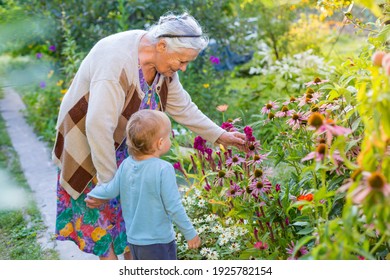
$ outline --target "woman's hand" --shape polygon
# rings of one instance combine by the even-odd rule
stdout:
[[[92,208],[96,208],[100,207],[100,206],[108,201],[109,200],[105,200],[92,197],[87,196],[84,200],[86,203],[87,207]]]
[[[232,146],[234,146],[240,149],[241,150],[245,150],[245,134],[238,132],[225,132],[217,139],[216,143],[221,144],[225,147]]]

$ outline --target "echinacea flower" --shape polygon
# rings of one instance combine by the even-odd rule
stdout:
[[[385,176],[381,172],[377,171],[373,172],[362,171],[358,173],[362,175],[362,177],[359,182],[357,187],[351,192],[352,199],[355,204],[360,204],[367,199],[378,195],[382,197],[390,197],[390,184],[386,180]],[[340,191],[344,191],[353,185],[354,181],[349,181],[348,183],[340,187]]]
[[[266,159],[267,159],[268,154],[254,154],[251,160],[248,160],[247,163],[249,165],[253,165],[260,164]]]
[[[291,118],[286,121],[287,124],[292,127],[293,130],[295,130],[299,128],[303,122],[304,121],[306,120],[302,113],[293,111],[291,115]]]
[[[330,81],[328,80],[322,80],[318,77],[317,76],[314,80],[306,83],[304,84],[308,87],[313,85],[317,85],[322,84]]]
[[[256,197],[263,193],[268,193],[270,190],[272,186],[272,185],[266,178],[261,180],[256,180],[252,182],[249,188],[253,191],[252,192],[251,194]]]
[[[300,247],[294,255],[295,244],[292,240],[291,242],[286,249],[287,253],[291,256],[288,257],[288,260],[296,260],[302,256],[307,254],[308,252],[307,247],[305,246]]]
[[[236,184],[237,183],[232,183],[232,184],[228,190],[227,189],[226,196],[230,197],[234,197],[242,195],[244,192],[244,190],[240,188],[241,187]]]
[[[307,161],[313,159],[314,159],[319,162],[319,161],[323,161],[327,153],[328,149],[327,145],[322,143],[320,143],[316,148],[316,150],[315,151],[308,154],[308,155],[301,159],[301,162]]]
[[[227,159],[226,162],[227,166],[237,165],[242,163],[245,162],[245,159],[241,157],[237,154]]]
[[[247,156],[253,156],[257,153],[258,153],[259,150],[261,150],[260,143],[259,141],[252,141],[254,142],[246,143],[247,149],[248,147]]]
[[[269,100],[269,104],[268,102],[261,110],[262,115],[263,114],[267,114],[271,112],[271,110],[274,110],[280,107],[274,102],[270,101]]]
[[[291,98],[287,101],[283,103],[283,105],[287,105],[291,103],[293,103],[297,101],[295,97],[291,96],[293,97],[289,97]]]
[[[281,118],[279,117],[284,117],[291,116],[293,112],[293,110],[289,110],[287,106],[285,105],[283,106],[282,106],[281,110],[276,113],[275,116],[276,117]]]

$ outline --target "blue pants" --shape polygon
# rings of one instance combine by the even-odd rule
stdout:
[[[130,244],[130,249],[132,256],[134,260],[177,260],[177,249],[175,239],[172,242],[165,244],[138,245]]]

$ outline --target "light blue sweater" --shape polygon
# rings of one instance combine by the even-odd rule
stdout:
[[[128,243],[136,245],[146,245],[162,243],[169,243],[175,239],[175,233],[173,229],[172,221],[175,223],[187,241],[193,239],[197,234],[189,219],[181,202],[181,199],[176,182],[176,178],[173,166],[166,161],[156,158],[151,158],[140,161],[135,160],[130,156],[122,162],[114,177],[109,183],[96,186],[87,196],[103,199],[109,199],[120,196],[123,217],[125,221]]]

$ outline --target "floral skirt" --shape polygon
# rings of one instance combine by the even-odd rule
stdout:
[[[57,192],[57,206],[56,229],[56,240],[70,240],[75,242],[81,250],[87,253],[91,253],[97,256],[105,257],[108,255],[111,244],[113,245],[114,253],[119,255],[129,251],[126,234],[125,225],[122,215],[122,209],[119,201],[119,197],[111,200],[103,205],[98,209],[92,209],[87,207],[85,202],[86,194],[92,190],[95,186],[91,181],[84,192],[79,198],[75,200],[64,190],[59,182],[59,177],[58,175]],[[125,140],[116,152],[117,166],[128,156]]]

